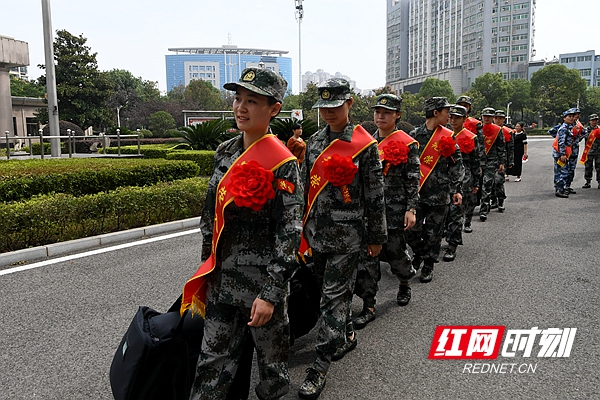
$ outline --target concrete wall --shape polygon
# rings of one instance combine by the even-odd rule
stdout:
[[[4,136],[4,132],[8,131],[10,136],[14,135],[13,129],[12,118],[13,114],[12,109],[10,89],[10,82],[9,69],[15,67],[29,65],[29,58],[28,43],[3,36],[0,36],[0,135]]]

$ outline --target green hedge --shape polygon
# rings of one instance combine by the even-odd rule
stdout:
[[[194,161],[200,168],[199,176],[211,176],[213,172],[214,162],[214,158],[215,152],[207,150],[176,150],[168,153],[166,158],[169,160],[187,160]]]
[[[0,201],[4,202],[21,200],[30,198],[35,195],[54,193],[63,193],[79,196],[112,190],[119,187],[152,185],[158,182],[164,182],[199,176],[200,169],[196,163],[184,160],[103,159],[77,159],[21,160],[3,164],[0,170]]]
[[[150,187],[123,187],[107,193],[100,193],[78,197],[68,194],[42,195],[26,201],[7,203],[0,203],[0,252],[6,252],[112,232],[199,216],[202,211],[208,182],[208,178],[191,178],[168,183],[164,182]]]
[[[171,143],[169,144],[145,145],[140,146],[140,153],[146,158],[154,159],[161,158],[166,159],[168,154],[173,151],[177,150],[181,150],[186,148],[191,149],[189,145],[183,143],[175,144]],[[121,146],[121,154],[138,154],[138,146]],[[118,149],[115,147],[110,147],[105,150],[105,154],[118,154]]]

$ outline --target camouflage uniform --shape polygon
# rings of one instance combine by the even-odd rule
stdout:
[[[477,135],[477,149],[479,153],[480,166],[481,170],[479,174],[479,181],[474,184],[481,189],[475,194],[468,192],[463,192],[463,199],[465,222],[464,220],[465,232],[472,232],[471,223],[475,208],[479,205],[481,196],[482,178],[482,174],[481,172],[485,166],[485,161],[486,157],[484,145],[484,137],[482,127],[483,127],[482,122],[473,117],[467,117],[463,125],[468,130]],[[466,107],[469,114],[473,100],[468,96],[462,95],[457,100],[457,105],[461,105]]]
[[[417,208],[416,223],[414,227],[407,232],[407,241],[413,251],[415,259],[413,265],[418,269],[421,259],[424,263],[422,274],[433,272],[434,263],[438,262],[444,231],[445,220],[452,194],[461,193],[461,188],[465,173],[462,158],[457,144],[453,156],[449,157],[440,156],[437,163],[419,191],[420,200]],[[434,132],[430,130],[424,124],[409,133],[419,142],[420,154],[425,150]],[[426,100],[425,107],[431,109],[450,107],[445,98],[434,98]]]
[[[344,203],[341,189],[328,183],[316,198],[304,225],[304,236],[312,249],[314,264],[314,270],[322,289],[321,312],[322,317],[318,323],[317,343],[316,347],[317,357],[313,365],[314,369],[323,374],[327,373],[334,353],[345,344],[352,297],[355,283],[359,253],[365,244],[382,244],[387,240],[382,168],[377,147],[375,142],[353,159],[359,169],[348,188],[351,199],[351,203]],[[307,143],[306,155],[302,167],[301,175],[305,185],[305,197],[310,186],[310,172],[319,155],[328,147],[334,138],[350,142],[354,127],[350,122],[342,133],[332,133],[328,126],[313,135]],[[328,87],[331,93],[330,102],[343,94],[335,94],[335,87]],[[335,85],[337,80],[328,80],[328,84]],[[325,107],[320,102],[314,106]],[[319,86],[319,92],[323,91],[323,87]],[[349,97],[349,85],[347,91]]]
[[[596,179],[598,182],[600,188],[600,138],[596,138],[593,143],[588,153],[588,158],[584,165],[585,165],[584,179],[586,180],[585,188],[590,187],[590,183],[593,177],[593,171],[596,170]],[[589,140],[589,135],[594,129],[598,128],[597,123],[595,127],[589,125],[586,131],[586,139]],[[594,120],[598,121],[598,114],[592,114],[589,118],[590,121]]]
[[[475,187],[479,187],[481,174],[480,159],[481,150],[478,137],[474,139],[475,147],[470,153],[461,152],[462,159],[465,173],[462,185],[463,203],[460,205],[450,204],[446,224],[446,240],[449,245],[455,247],[463,244],[462,239],[462,233],[463,225],[466,224],[465,219],[465,210],[473,203],[468,203],[477,197],[472,192]],[[450,111],[451,115],[456,107],[453,107]],[[462,115],[456,113],[454,115]],[[460,110],[455,111],[460,113]],[[469,218],[469,225],[471,220]]]
[[[564,166],[561,166],[557,163],[562,155],[566,155],[566,148],[573,145],[573,141],[572,124],[562,123],[557,131],[558,143],[558,151],[553,148],[554,168],[554,185],[556,193],[564,193],[569,175],[568,164],[567,162]]]
[[[570,193],[575,194],[575,191],[571,189],[571,184],[574,179],[575,171],[578,162],[579,154],[580,142],[585,139],[585,131],[581,123],[577,120],[572,129],[573,137],[572,153],[567,162],[568,176],[567,176],[565,188],[569,190]],[[579,109],[575,108],[572,110],[579,114]]]
[[[494,183],[492,193],[492,202],[497,201],[499,211],[504,211],[504,201],[506,198],[505,188],[506,174],[507,169],[514,165],[514,131],[502,124],[496,124],[502,127],[502,131],[500,133],[503,137],[505,143],[506,153],[506,157],[503,163],[505,168],[502,172],[496,171],[494,179]],[[495,110],[495,116],[506,117],[504,110]],[[508,132],[511,138],[507,141],[504,132]]]
[[[225,399],[243,353],[245,333],[249,330],[257,352],[260,382],[255,391],[260,399],[278,399],[289,391],[289,377],[287,367],[289,351],[289,324],[287,312],[287,299],[289,295],[289,281],[297,266],[296,254],[300,239],[303,189],[296,160],[291,160],[278,167],[274,172],[275,179],[282,179],[294,185],[293,193],[276,189],[274,199],[268,200],[258,212],[231,202],[224,210],[225,225],[221,234],[216,255],[217,265],[214,271],[207,276],[207,296],[204,335],[191,399]],[[213,174],[209,182],[200,226],[203,238],[202,249],[202,261],[208,259],[211,252],[217,186],[225,174],[244,150],[243,134],[220,144],[215,153]],[[273,315],[267,323],[258,327],[248,327],[252,305],[257,297],[274,305]],[[254,69],[257,76],[263,73]]]
[[[385,190],[386,217],[388,232],[388,241],[383,245],[382,252],[386,260],[390,265],[392,273],[401,281],[407,281],[417,274],[411,263],[411,258],[408,252],[404,228],[404,219],[406,211],[417,208],[419,196],[418,192],[420,175],[419,147],[416,142],[409,146],[408,162],[391,167],[384,178]],[[366,254],[366,245],[361,251],[355,290],[355,294],[364,300],[363,308],[374,308],[376,302],[375,297],[378,290],[378,282],[381,278],[379,257],[372,257]],[[385,138],[379,137],[379,131],[375,131],[374,137],[380,142]]]
[[[482,186],[480,189],[482,192],[480,208],[479,209],[480,219],[484,221],[487,219],[487,214],[490,209],[490,204],[495,176],[500,165],[506,163],[506,148],[504,136],[502,132],[499,132],[494,143],[492,144],[490,149],[486,154],[485,166],[483,170],[483,181]],[[485,108],[482,113],[487,112],[487,115],[493,115],[493,109],[489,109]]]

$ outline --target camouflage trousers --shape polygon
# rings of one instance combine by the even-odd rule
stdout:
[[[555,191],[563,191],[566,186],[569,172],[568,171],[568,163],[561,167],[561,166],[557,164],[559,157],[554,157],[554,185]]]
[[[207,305],[203,340],[190,400],[204,399],[208,400],[225,399],[242,358],[248,328],[256,349],[260,380],[255,390],[259,399],[277,399],[288,393],[290,380],[287,368],[290,344],[289,331],[289,324],[286,305],[276,305],[271,319],[261,327],[248,327],[251,309],[215,302],[209,286],[207,294]]]
[[[388,232],[388,241],[383,245],[381,254],[390,265],[392,273],[401,281],[407,281],[417,274],[412,265],[412,260],[408,251],[405,236],[405,231],[402,229],[390,229]],[[374,308],[376,303],[375,297],[378,290],[378,283],[381,278],[380,257],[372,257],[366,254],[366,245],[364,251],[361,251],[358,267],[356,283],[354,293],[364,301],[363,307]]]
[[[572,156],[568,158],[566,166],[568,173],[566,180],[565,187],[570,188],[571,184],[574,179],[575,174],[575,170],[578,162],[578,155],[572,155]]]
[[[470,225],[474,214],[475,209],[479,203],[478,200],[478,196],[480,191],[479,189],[478,193],[474,194],[470,192],[463,194],[464,214],[464,225]]]
[[[499,172],[496,170],[494,177],[494,183],[492,193],[492,197],[497,200],[506,199],[505,189],[505,185],[506,175],[505,171]]]
[[[457,205],[451,203],[449,207],[445,225],[445,238],[448,244],[455,247],[463,244],[462,237],[462,231],[465,219],[465,204]]]
[[[448,205],[438,206],[432,206],[421,203],[417,208],[416,223],[414,227],[407,232],[407,242],[411,248],[415,256],[421,258],[425,264],[432,268],[434,263],[439,261],[439,253],[441,249],[441,244],[444,234],[444,227]]]
[[[493,187],[497,170],[496,166],[493,165],[489,167],[487,165],[483,170],[483,178],[482,185],[480,191],[482,192],[480,206],[479,210],[479,214],[487,214],[490,210],[490,205],[492,194]]]
[[[313,252],[314,273],[321,288],[321,296],[320,309],[321,317],[317,324],[317,338],[316,349],[317,357],[312,367],[322,373],[326,373],[331,363],[332,356],[338,348],[344,345],[349,330],[353,330],[350,317],[350,309],[357,273],[357,266],[359,258],[359,252],[344,254],[320,253]]]
[[[585,163],[585,168],[584,177],[586,181],[591,181],[593,178],[593,171],[596,170],[596,180],[600,183],[600,154],[596,155],[588,155],[588,159]]]

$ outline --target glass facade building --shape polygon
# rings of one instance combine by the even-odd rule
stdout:
[[[193,79],[200,79],[210,82],[217,88],[221,90],[225,83],[238,80],[243,70],[248,67],[257,67],[262,62],[265,68],[270,69],[281,75],[288,83],[288,89],[291,93],[292,85],[292,59],[284,56],[288,51],[242,48],[232,45],[225,45],[217,48],[173,48],[167,49],[175,54],[165,55],[167,91],[171,91],[175,87],[181,85],[187,86]]]

